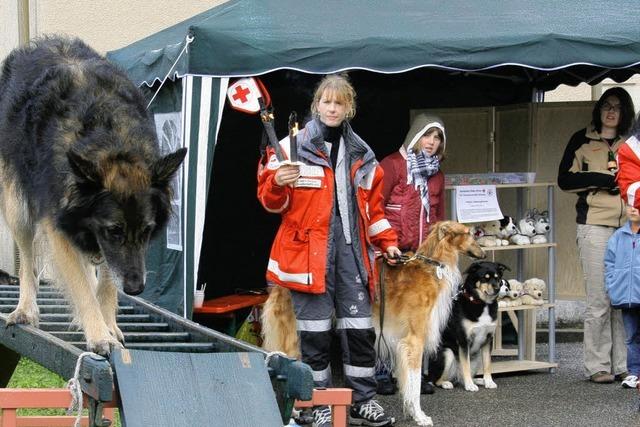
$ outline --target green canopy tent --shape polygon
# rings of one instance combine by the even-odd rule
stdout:
[[[243,119],[223,107],[229,79],[242,76],[263,76],[276,104],[300,110],[309,105],[309,89],[321,74],[349,70],[358,90],[360,106],[369,105],[368,111],[355,119],[371,122],[364,139],[385,140],[389,129],[407,118],[406,109],[411,105],[423,107],[502,104],[528,101],[560,84],[597,83],[608,77],[621,82],[640,70],[640,33],[637,26],[640,3],[634,0],[622,0],[614,3],[592,0],[558,2],[549,0],[481,1],[453,0],[444,3],[431,0],[322,0],[232,0],[107,55],[126,70],[133,81],[152,94],[160,89],[150,108],[155,115],[160,141],[167,150],[181,144],[190,148],[182,180],[176,182],[175,215],[165,237],[154,242],[149,255],[149,284],[144,297],[188,317],[199,271],[221,262],[234,271],[246,269],[247,260],[260,261],[265,249],[229,254],[239,227],[250,227],[263,220],[275,227],[275,221],[255,216],[255,156],[241,156],[242,150],[255,151],[256,142],[235,151],[243,139],[259,139],[258,119]],[[216,142],[227,139],[230,157],[214,162],[219,170],[244,169],[240,178],[226,186],[224,174],[215,179],[217,187],[253,198],[250,205],[227,206],[219,202],[214,208],[227,212],[210,220],[211,196],[208,201]],[[243,242],[245,248],[253,243],[267,247],[269,238],[254,230]],[[211,239],[219,240],[221,253],[202,251]],[[220,293],[241,285],[235,280],[215,285]],[[370,111],[379,110],[391,104],[382,121]]]

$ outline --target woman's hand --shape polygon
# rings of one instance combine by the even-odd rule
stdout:
[[[299,178],[300,174],[300,169],[298,165],[283,165],[278,168],[275,174],[274,178],[276,185],[281,186],[285,186],[293,183]]]
[[[397,259],[402,255],[402,253],[397,247],[393,246],[389,246],[384,254],[385,259],[388,264],[393,265],[397,263]]]

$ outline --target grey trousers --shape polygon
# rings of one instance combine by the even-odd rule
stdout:
[[[601,371],[618,374],[626,372],[626,351],[624,326],[620,309],[612,309],[606,291],[604,283],[604,256],[608,240],[616,228],[603,226],[577,224],[577,242],[584,278],[586,294],[586,307],[584,325],[584,356],[585,374],[589,376]]]
[[[375,396],[377,386],[375,378],[375,331],[372,324],[370,299],[366,278],[361,278],[356,263],[351,245],[346,245],[340,221],[335,221],[334,232],[334,251],[329,254],[326,275],[326,292],[322,294],[312,294],[292,291],[292,296],[303,362],[311,366],[315,387],[331,387],[330,351],[332,323],[334,314],[336,319],[336,331],[341,343],[345,385],[353,390],[353,401],[357,403],[369,400]]]

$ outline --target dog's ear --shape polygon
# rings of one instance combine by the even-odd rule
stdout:
[[[498,270],[501,275],[505,272],[503,271],[511,271],[509,267],[504,264],[496,262],[497,263],[495,263]]]
[[[69,164],[75,176],[83,181],[100,185],[101,180],[97,165],[74,150],[72,149],[67,152]]]
[[[449,234],[451,234],[454,224],[457,224],[450,221],[442,221],[444,222],[437,223],[438,239],[438,240],[442,240]]]
[[[187,153],[187,148],[181,148],[174,152],[167,155],[156,161],[152,168],[152,181],[154,186],[158,187],[162,187],[166,186],[182,163]]]
[[[474,262],[465,270],[464,274],[468,274],[467,275],[476,273],[479,270],[481,266],[481,262]]]

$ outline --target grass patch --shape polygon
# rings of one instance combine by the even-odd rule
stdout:
[[[23,356],[19,362],[6,388],[65,388],[66,384],[66,380],[42,366]],[[17,414],[21,416],[40,415],[57,416],[66,415],[66,409],[56,408],[44,408],[42,409],[19,409]],[[112,426],[117,427],[121,426],[118,415]],[[84,414],[88,412],[85,409]]]

